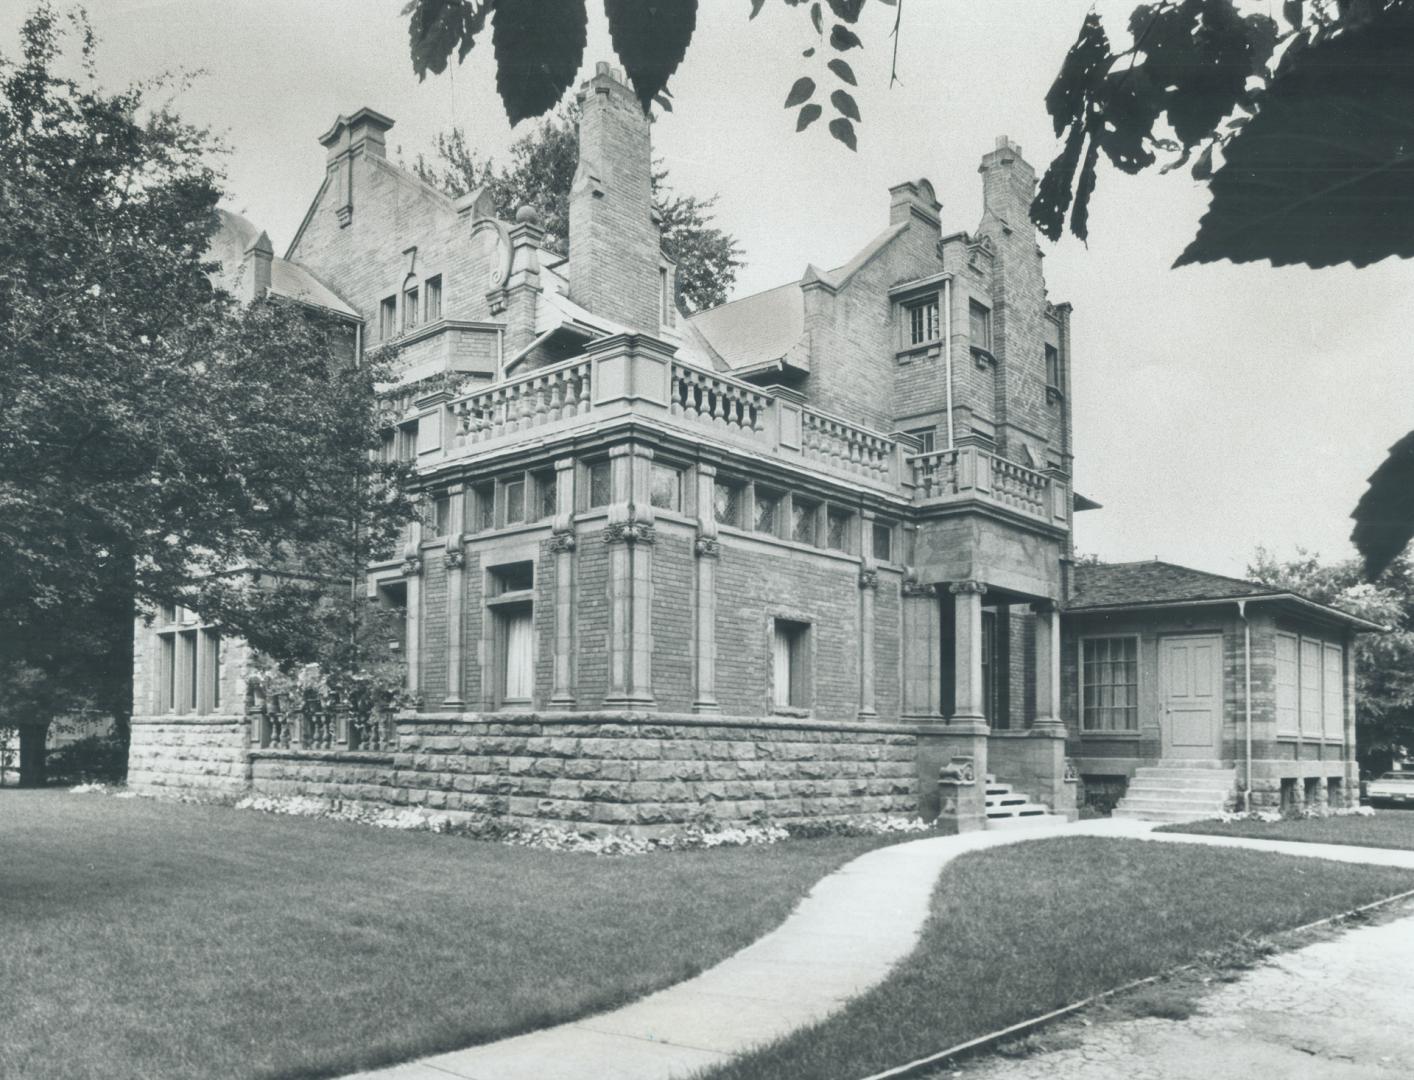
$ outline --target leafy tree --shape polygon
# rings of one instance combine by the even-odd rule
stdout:
[[[1403,755],[1405,747],[1414,747],[1414,565],[1406,556],[1398,556],[1374,583],[1364,580],[1359,559],[1323,564],[1317,555],[1298,550],[1296,559],[1282,562],[1260,547],[1247,570],[1248,576],[1273,586],[1298,592],[1322,603],[1339,607],[1390,628],[1388,632],[1358,635],[1355,650],[1357,689],[1357,748],[1363,768],[1382,772],[1394,757]]]
[[[422,179],[456,196],[481,186],[491,193],[498,214],[509,221],[521,204],[533,204],[540,212],[548,243],[557,251],[568,254],[569,193],[578,161],[577,115],[571,107],[549,118],[535,131],[520,138],[510,148],[510,166],[497,169],[492,159],[480,157],[469,145],[460,127],[438,137],[431,162],[420,154],[413,167]],[[659,167],[652,174],[653,199],[661,217],[663,251],[677,263],[681,302],[690,313],[724,303],[743,262],[736,238],[711,224],[716,197],[706,199],[678,195],[672,190],[667,170]]]
[[[369,550],[388,545],[410,512],[399,467],[377,463],[370,453],[378,444],[374,387],[380,371],[351,363],[351,331],[303,308],[271,299],[246,307],[212,284],[216,267],[206,261],[220,190],[212,138],[147,99],[171,87],[159,81],[107,94],[94,77],[94,36],[81,15],[73,17],[79,75],[60,75],[68,34],[47,3],[25,20],[18,58],[0,54],[0,397],[7,405],[0,437],[0,723],[41,733],[54,714],[101,702],[116,710],[126,693],[132,612],[176,601],[288,663],[309,659],[353,634],[341,596]]]

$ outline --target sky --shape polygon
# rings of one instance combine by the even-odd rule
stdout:
[[[1239,576],[1260,544],[1286,558],[1302,548],[1333,559],[1351,555],[1349,513],[1390,444],[1414,426],[1413,265],[1392,259],[1367,269],[1274,269],[1266,264],[1168,268],[1195,232],[1208,195],[1185,171],[1128,178],[1102,163],[1088,243],[1042,241],[1050,299],[1074,305],[1072,375],[1076,489],[1105,507],[1076,516],[1076,550],[1111,560],[1163,559]],[[857,154],[828,138],[822,122],[800,135],[782,101],[797,75],[829,80],[799,53],[812,42],[806,18],[775,0],[750,22],[748,0],[700,0],[699,23],[686,59],[670,84],[676,107],[654,125],[654,147],[681,193],[718,197],[716,223],[739,238],[748,262],[737,282],[738,297],[800,277],[806,264],[842,265],[887,224],[889,185],[929,177],[943,205],[944,232],[975,228],[980,217],[979,159],[1005,133],[1041,174],[1057,148],[1043,98],[1088,9],[1098,10],[1113,38],[1121,38],[1133,0],[904,0],[896,85],[888,85],[894,7],[868,2],[859,30],[865,46],[851,55],[862,116]],[[323,176],[324,154],[316,139],[340,115],[367,105],[395,119],[388,156],[410,162],[455,124],[485,153],[501,156],[514,137],[494,88],[488,33],[463,65],[419,84],[411,68],[400,0],[87,0],[99,38],[99,75],[112,88],[174,69],[201,73],[173,102],[179,113],[223,137],[230,204],[269,232],[278,252],[288,244]],[[614,59],[600,3],[592,0],[585,64]],[[0,13],[0,50],[13,55],[22,4]],[[1278,0],[1248,6],[1279,18]]]

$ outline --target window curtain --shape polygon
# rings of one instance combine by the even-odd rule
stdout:
[[[777,627],[773,635],[773,658],[772,701],[774,707],[785,707],[790,705],[792,667],[791,662],[791,641],[788,633]]]
[[[534,674],[532,618],[530,610],[509,615],[506,624],[505,696],[506,700],[528,700],[532,698]]]

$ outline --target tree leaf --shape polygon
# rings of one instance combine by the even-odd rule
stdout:
[[[765,0],[751,0],[752,8],[749,19],[754,19],[759,14],[763,7]]]
[[[489,0],[474,5],[468,0],[412,0],[403,9],[403,14],[409,16],[409,40],[414,69],[420,80],[425,80],[428,73],[440,74],[446,69],[451,53],[456,49],[459,62],[463,61],[473,46],[475,38],[484,26],[491,4]]]
[[[857,81],[850,65],[842,59],[836,58],[828,62],[827,67],[841,80],[852,86],[857,86]]]
[[[837,118],[829,122],[828,129],[832,136],[853,151],[857,151],[857,142],[853,126],[849,119]]]
[[[823,18],[822,9],[820,3],[816,2],[811,5],[810,10],[810,16],[814,27],[817,34],[823,34]]]
[[[1407,547],[1414,536],[1414,430],[1391,447],[1388,457],[1369,478],[1369,485],[1350,517],[1357,522],[1350,538],[1364,560],[1366,577],[1372,581]]]
[[[1054,241],[1060,239],[1072,197],[1074,178],[1085,142],[1085,129],[1079,124],[1074,124],[1063,151],[1055,157],[1041,180],[1030,210],[1030,218],[1043,235]]]
[[[1101,84],[1113,60],[1109,42],[1098,15],[1092,12],[1086,16],[1076,41],[1069,50],[1055,79],[1045,98],[1046,109],[1053,120],[1055,134],[1059,137],[1067,126],[1081,121],[1088,102]]]
[[[803,103],[812,97],[816,88],[816,83],[811,78],[802,76],[792,86],[783,106],[788,109],[793,108]]]
[[[697,0],[655,0],[651,4],[639,0],[604,0],[612,42],[645,111],[659,91],[663,89],[683,58],[696,28]]]
[[[1213,159],[1215,144],[1210,142],[1203,150],[1192,167],[1191,174],[1194,179],[1200,181],[1206,181],[1211,178],[1213,169]]]
[[[1071,233],[1083,242],[1088,239],[1088,205],[1096,184],[1097,163],[1099,147],[1098,142],[1092,138],[1080,174],[1075,193],[1073,210],[1071,216]]]
[[[858,36],[846,27],[837,23],[832,28],[830,36],[830,45],[838,51],[845,51],[852,48],[861,47],[862,43]]]
[[[823,110],[820,105],[812,103],[803,106],[798,115],[796,132],[801,132],[822,115]]]
[[[844,116],[856,121],[860,121],[860,115],[855,101],[852,96],[843,90],[836,90],[831,95],[830,99],[836,110]]]
[[[811,47],[806,49],[802,52],[802,56],[806,58],[814,57],[816,51],[815,47]]]
[[[1282,13],[1284,18],[1293,29],[1300,30],[1303,20],[1303,0],[1284,0],[1282,7]]]
[[[829,0],[830,8],[836,17],[852,24],[858,20],[864,0]]]
[[[493,40],[497,69],[497,87],[512,126],[529,117],[539,116],[553,108],[570,86],[580,67],[586,42],[586,14],[583,0],[497,0],[494,12]]]

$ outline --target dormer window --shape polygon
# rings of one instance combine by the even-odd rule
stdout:
[[[904,308],[906,319],[906,342],[909,347],[926,345],[938,340],[940,336],[939,303],[937,294],[932,294],[919,300],[906,304]]]

